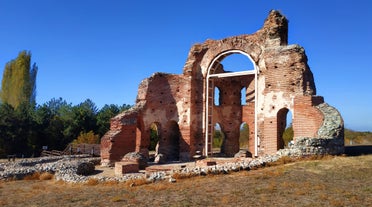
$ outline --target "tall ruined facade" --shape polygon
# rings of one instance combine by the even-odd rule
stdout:
[[[304,153],[338,154],[343,153],[343,119],[337,110],[325,103],[323,97],[316,95],[316,89],[312,73],[307,63],[307,59],[304,49],[298,45],[288,45],[288,20],[277,11],[271,11],[262,28],[253,34],[230,37],[220,40],[208,40],[204,43],[194,45],[191,49],[181,75],[172,74],[156,73],[141,82],[135,106],[131,109],[120,114],[112,119],[110,129],[101,140],[101,158],[103,164],[109,164],[121,159],[126,153],[136,151],[148,156],[150,141],[151,126],[156,125],[157,131],[159,137],[158,152],[165,155],[170,160],[190,160],[197,151],[201,151],[205,156],[210,156],[214,127],[217,122],[225,136],[221,150],[226,156],[232,156],[239,151],[239,136],[241,124],[246,123],[249,129],[249,139],[248,150],[255,156],[261,156],[267,154],[273,154],[284,147],[282,136],[286,126],[286,118],[289,111],[293,114],[292,119],[295,145]],[[232,54],[243,54],[253,63],[254,68],[246,71],[234,72],[225,71],[221,63],[223,59]],[[246,104],[241,105],[241,92],[244,87]],[[219,99],[218,106],[213,101],[217,95]],[[214,93],[217,87],[220,94]]]

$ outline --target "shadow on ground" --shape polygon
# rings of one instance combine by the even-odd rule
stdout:
[[[345,154],[350,156],[354,156],[363,155],[372,154],[372,145],[361,145],[357,146],[345,146]]]

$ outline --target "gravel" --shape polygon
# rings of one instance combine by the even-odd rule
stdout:
[[[236,159],[232,161],[210,166],[191,166],[179,168],[175,167],[170,171],[158,171],[150,173],[135,173],[125,174],[121,176],[117,176],[111,177],[99,175],[94,175],[95,170],[94,166],[100,163],[100,158],[92,158],[84,155],[76,156],[66,156],[43,158],[37,158],[4,163],[0,163],[0,180],[21,179],[26,175],[30,175],[36,172],[49,172],[54,173],[55,180],[60,180],[71,183],[83,183],[88,182],[89,179],[94,179],[100,182],[114,181],[119,182],[126,182],[145,178],[148,183],[166,180],[171,180],[172,182],[176,182],[177,176],[186,177],[201,176],[205,176],[209,174],[227,174],[239,171],[255,169],[264,166],[268,163],[277,161],[280,158],[284,156],[300,156],[301,152],[297,150],[279,150],[277,154],[273,155],[269,155],[253,159]]]
[[[37,172],[41,173],[45,172],[49,172],[55,174],[55,180],[63,180],[69,182],[83,182],[87,180],[86,175],[91,175],[94,171],[94,167],[100,160],[100,158],[92,158],[87,155],[70,155],[68,156],[42,157],[38,158],[27,159],[23,159],[13,162],[0,163],[0,180],[21,179],[28,175],[31,175]]]

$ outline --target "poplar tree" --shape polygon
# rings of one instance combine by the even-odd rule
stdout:
[[[28,51],[21,51],[16,59],[12,60],[6,64],[3,74],[0,96],[1,103],[6,103],[11,105],[15,108],[22,104],[29,104],[35,107],[36,101],[36,77],[38,69],[35,63],[31,66],[31,53]]]

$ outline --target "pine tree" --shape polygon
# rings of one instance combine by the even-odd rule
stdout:
[[[11,105],[15,108],[22,104],[30,104],[35,107],[36,101],[36,77],[38,69],[35,63],[31,66],[31,53],[27,51],[21,51],[16,59],[12,60],[6,64],[3,74],[1,89],[0,94],[0,101]]]

